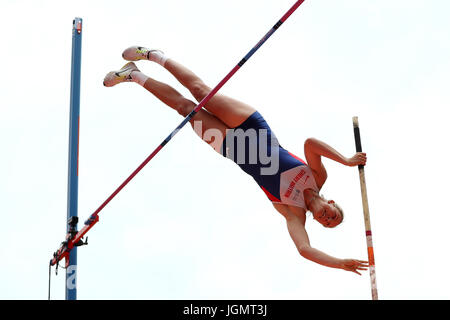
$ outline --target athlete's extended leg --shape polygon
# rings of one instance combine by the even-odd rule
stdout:
[[[129,62],[120,70],[111,72],[107,74],[104,81],[104,85],[109,87],[122,82],[128,82],[132,81],[139,84],[168,106],[175,110],[184,117],[185,117],[195,108],[196,104],[183,96],[172,87],[164,83],[151,78],[140,72],[133,62]],[[190,122],[194,130],[202,139],[213,147],[217,152],[221,153],[220,149],[228,127],[219,119],[202,108]]]
[[[168,70],[179,82],[189,90],[199,103],[211,90],[197,75],[187,68],[173,59],[167,58],[160,50],[150,50],[143,47],[130,47],[123,52],[123,57],[127,60],[133,61],[145,59],[153,61],[158,63]],[[239,125],[257,110],[250,106],[237,100],[218,93],[216,93],[204,107],[221,120],[228,126],[233,128]]]

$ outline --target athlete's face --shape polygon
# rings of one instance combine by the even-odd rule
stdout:
[[[313,214],[314,219],[321,223],[324,227],[333,228],[340,224],[343,219],[341,212],[333,205],[334,201],[332,200],[328,200],[321,199],[319,207]]]

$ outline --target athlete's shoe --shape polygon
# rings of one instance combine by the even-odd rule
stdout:
[[[131,74],[131,72],[135,71],[139,71],[139,70],[136,65],[132,62],[129,62],[123,66],[120,70],[116,71],[112,71],[110,72],[105,76],[103,84],[107,87],[111,87],[119,83],[124,82],[128,82],[132,81]]]
[[[137,46],[133,46],[128,48],[122,53],[122,57],[126,60],[131,61],[146,60],[150,60],[150,55],[154,52],[158,52],[162,54],[163,55],[164,53],[160,50],[153,49],[149,49],[144,47]]]

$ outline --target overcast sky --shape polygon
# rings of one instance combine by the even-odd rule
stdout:
[[[211,86],[216,85],[296,1],[292,0],[198,0],[134,1],[132,6],[121,1],[1,1],[0,106],[0,209],[2,228],[0,235],[0,299],[47,299],[48,261],[65,237],[72,18],[83,17],[79,186],[79,216],[82,223],[183,119],[135,83],[125,83],[109,89],[101,84],[106,73],[123,66],[122,51],[133,44],[157,48],[191,68]],[[450,2],[443,0],[307,0],[220,91],[253,106],[264,116],[285,148],[303,158],[303,141],[310,136],[323,140],[348,157],[355,151],[351,117],[359,116],[363,148],[368,155],[366,174],[380,299],[449,299],[448,198],[448,127],[450,56]],[[283,217],[277,213],[254,181],[230,161],[214,153],[187,125],[100,214],[100,221],[89,233],[89,245],[78,250],[78,299],[371,299],[369,273],[360,276],[341,270],[323,267],[302,258],[291,241]],[[329,177],[321,192],[341,205],[345,212],[345,223],[334,229],[325,229],[309,216],[306,223],[312,246],[339,258],[367,259],[358,170],[324,159]],[[171,85],[192,100],[188,92],[164,69],[150,61],[137,63],[143,72]],[[64,299],[64,270],[52,278],[52,299]]]

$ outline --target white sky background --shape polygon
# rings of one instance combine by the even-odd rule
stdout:
[[[0,209],[2,228],[0,235],[0,299],[47,299],[48,261],[65,236],[72,18],[83,17],[79,199],[79,216],[82,223],[178,124],[183,119],[136,84],[123,84],[110,89],[102,86],[103,75],[124,65],[121,52],[131,44],[159,48],[194,71],[214,87],[283,15],[295,0],[134,1],[132,6],[121,1],[0,1],[0,12],[2,75],[0,79]],[[449,299],[448,242],[447,232],[450,221],[447,197],[448,124],[450,57],[450,2],[443,0],[420,1],[410,0],[307,0],[220,91],[254,106],[264,115],[284,147],[303,158],[303,141],[311,135],[325,141],[347,156],[354,154],[352,116],[359,116],[363,148],[368,154],[366,173],[380,299]],[[283,217],[276,212],[254,181],[230,161],[213,152],[187,125],[100,214],[100,221],[89,233],[89,245],[78,250],[78,299],[371,299],[368,271],[361,277],[349,272],[323,267],[301,258],[289,236]],[[330,177],[321,192],[345,208],[345,223],[330,231],[308,217],[307,226],[312,245],[334,257],[363,259],[367,258],[358,171],[324,159]],[[143,72],[171,85],[191,99],[189,92],[161,67],[148,61],[137,63]],[[64,299],[64,270],[52,277],[52,299]]]

